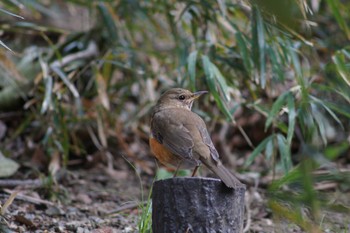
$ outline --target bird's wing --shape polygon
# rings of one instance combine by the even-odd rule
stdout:
[[[210,151],[210,153],[211,157],[214,161],[219,162],[219,155],[211,139],[204,122],[203,123],[203,124],[196,125],[199,131],[203,141],[203,143],[207,145]]]
[[[173,153],[177,155],[186,159],[192,160],[193,158],[192,151],[194,144],[192,137],[189,130],[185,127],[183,123],[183,119],[175,114],[177,113],[169,110],[160,111],[154,115],[151,123],[152,133],[153,137],[160,143],[162,144]]]

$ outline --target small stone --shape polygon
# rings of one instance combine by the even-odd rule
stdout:
[[[90,196],[84,193],[79,193],[76,198],[76,200],[81,202],[85,204],[90,204],[92,203],[92,199],[89,197]]]

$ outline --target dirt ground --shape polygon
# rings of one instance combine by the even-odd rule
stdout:
[[[23,171],[21,181],[29,184],[25,186],[11,187],[11,183],[0,189],[0,201],[3,207],[14,191],[19,190],[14,200],[8,207],[0,222],[0,232],[8,233],[13,232],[75,232],[80,233],[139,232],[137,227],[140,216],[140,206],[142,202],[142,187],[143,189],[143,196],[147,201],[148,191],[153,179],[150,175],[141,175],[142,185],[136,173],[132,169],[118,170],[109,169],[105,164],[101,163],[91,168],[83,168],[60,171],[59,180],[49,185],[40,185],[40,179],[35,181],[39,183],[30,184]],[[303,232],[300,227],[285,221],[277,221],[272,218],[272,213],[266,206],[265,190],[248,185],[246,196],[246,205],[248,209],[245,223],[248,232]],[[334,212],[324,212],[322,229],[327,229],[323,232],[350,232],[349,228],[350,219],[343,214]],[[343,199],[348,201],[349,193],[334,194],[334,199]]]
[[[136,176],[132,176],[121,171],[112,173],[102,165],[99,165],[91,169],[82,169],[70,171],[66,171],[62,178],[57,184],[53,184],[51,188],[47,187],[36,188],[34,189],[30,187],[22,188],[2,218],[0,232],[75,232],[79,233],[90,232],[137,232],[137,225],[139,213],[138,208],[141,203],[141,186]],[[3,205],[9,198],[14,189],[7,188],[0,191],[0,201]]]

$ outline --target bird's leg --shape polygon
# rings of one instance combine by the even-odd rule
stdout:
[[[200,166],[201,165],[196,165],[196,166],[193,171],[192,176],[193,178],[195,176],[197,171]]]
[[[178,171],[183,161],[182,159],[178,164],[176,168],[175,172],[173,176],[173,178],[177,176]]]

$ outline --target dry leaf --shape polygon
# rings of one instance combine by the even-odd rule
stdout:
[[[102,105],[105,109],[110,110],[110,104],[107,91],[107,87],[106,82],[103,76],[98,72],[97,73],[96,77],[97,81],[98,95],[100,101]]]
[[[18,170],[19,166],[19,164],[13,160],[5,157],[0,151],[0,178],[3,177],[7,177],[11,176]]]
[[[3,215],[6,213],[7,209],[12,203],[15,198],[19,192],[20,191],[16,191],[12,192],[12,193],[9,198],[4,204],[1,209],[0,214]]]
[[[49,166],[49,170],[52,176],[54,177],[56,173],[60,170],[60,155],[58,151],[57,151],[52,155],[51,160]]]

